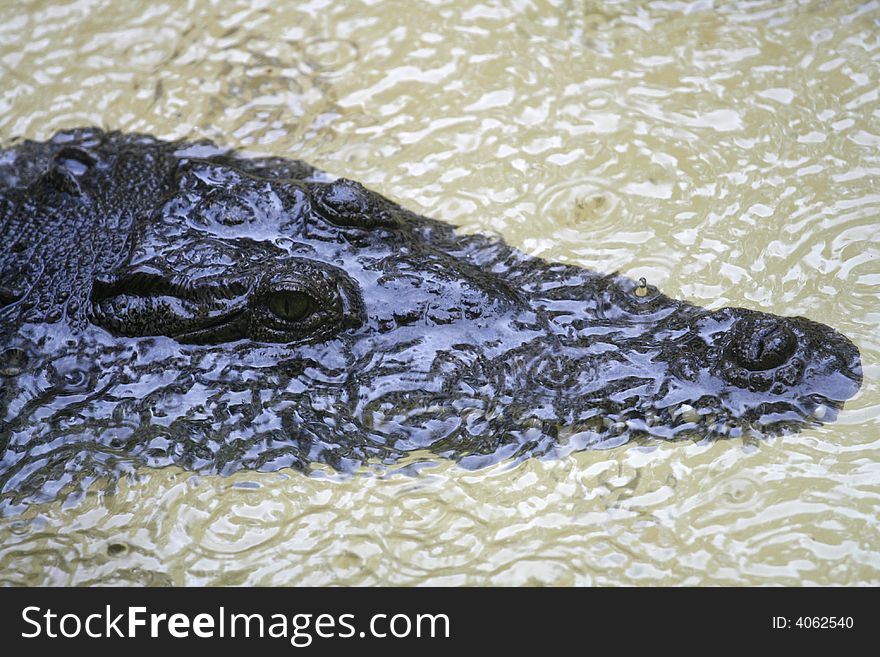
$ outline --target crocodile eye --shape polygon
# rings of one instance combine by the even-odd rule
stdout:
[[[290,258],[283,261],[273,273],[257,283],[248,301],[248,311],[242,319],[247,322],[249,337],[260,342],[291,343],[316,342],[329,339],[349,328],[359,325],[363,316],[363,307],[357,282],[350,278],[343,270],[304,258]]]
[[[269,309],[274,315],[283,320],[290,322],[297,322],[309,316],[313,311],[313,300],[309,295],[301,292],[291,291],[278,291],[269,295],[268,300],[268,305]]]

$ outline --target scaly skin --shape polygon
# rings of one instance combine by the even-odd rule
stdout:
[[[474,466],[511,455],[531,455],[622,443],[636,436],[736,436],[746,427],[776,430],[829,419],[862,383],[858,349],[833,328],[807,320],[733,308],[712,311],[664,296],[651,286],[637,291],[633,280],[533,258],[489,237],[456,235],[449,225],[419,216],[351,181],[330,179],[302,162],[273,158],[247,159],[204,143],[166,143],[150,137],[83,129],[60,133],[47,143],[23,142],[0,153],[0,374],[3,378],[0,479],[4,493],[19,498],[64,477],[89,478],[142,462],[224,472],[243,467],[270,469],[319,461],[344,469],[369,460],[389,461],[424,448]],[[70,378],[84,377],[75,414],[69,406]],[[140,391],[135,386],[159,372],[169,380]],[[44,386],[35,378],[41,367],[50,374]],[[167,401],[173,421],[160,422]]]

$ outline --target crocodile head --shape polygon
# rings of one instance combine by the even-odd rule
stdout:
[[[167,336],[186,344],[277,343],[292,351],[327,347],[350,358],[350,377],[357,380],[356,416],[385,417],[405,409],[418,421],[392,421],[398,433],[415,444],[432,445],[423,428],[431,409],[471,408],[467,416],[476,419],[475,410],[508,399],[501,423],[480,424],[480,432],[509,438],[536,423],[558,439],[558,426],[594,444],[615,444],[636,435],[739,435],[743,428],[773,430],[828,419],[859,389],[861,374],[858,349],[836,330],[806,319],[732,308],[711,311],[664,296],[655,289],[616,275],[605,276],[577,267],[547,263],[480,236],[456,236],[447,226],[413,215],[353,181],[309,182],[250,174],[231,164],[188,158],[177,165],[174,192],[135,231],[128,261],[111,275],[94,281],[91,321],[120,337]],[[494,452],[498,445],[481,435],[480,449]]]
[[[0,366],[6,464],[0,482],[7,492],[32,479],[37,487],[64,462],[93,473],[117,463],[119,453],[136,462],[227,472],[242,467],[268,469],[322,462],[344,469],[372,460],[387,461],[423,449],[475,466],[506,457],[551,454],[592,446],[617,445],[636,437],[712,437],[791,429],[828,421],[859,388],[862,376],[858,349],[835,329],[809,320],[735,308],[703,309],[618,275],[540,260],[483,235],[459,235],[448,225],[420,216],[347,179],[332,180],[299,162],[277,158],[247,159],[204,144],[171,144],[143,136],[87,130],[61,133],[48,143],[25,142],[0,156],[2,239],[0,258]],[[36,398],[53,409],[45,422]]]

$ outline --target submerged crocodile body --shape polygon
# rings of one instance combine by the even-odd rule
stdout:
[[[275,158],[248,159],[205,143],[167,143],[148,136],[82,129],[59,133],[47,143],[25,141],[0,152],[0,496],[7,505],[38,493],[51,496],[67,483],[113,474],[144,463],[227,473],[243,467],[270,469],[321,462],[345,470],[367,462],[388,462],[420,449],[455,458],[471,468],[502,458],[620,444],[636,436],[738,436],[744,428],[786,429],[830,419],[862,383],[858,349],[834,329],[812,321],[735,308],[708,310],[669,297],[629,279],[530,257],[493,238],[457,235],[451,226],[415,214],[347,179],[334,180],[301,162]]]

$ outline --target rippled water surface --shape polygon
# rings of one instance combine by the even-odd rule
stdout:
[[[821,320],[851,337],[862,352],[865,382],[836,423],[779,438],[641,444],[469,471],[431,455],[421,469],[345,475],[319,468],[310,477],[294,471],[208,476],[172,469],[142,469],[110,491],[98,481],[85,496],[65,495],[0,520],[0,578],[10,584],[880,584],[880,394],[878,388],[880,186],[880,2],[472,2],[134,3],[82,1],[0,6],[0,139],[49,137],[59,129],[84,125],[148,132],[164,138],[207,138],[256,153],[302,158],[334,174],[357,179],[414,210],[476,232],[495,233],[533,255],[647,279],[669,295],[714,308],[735,305]]]

